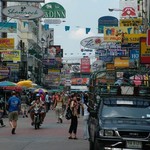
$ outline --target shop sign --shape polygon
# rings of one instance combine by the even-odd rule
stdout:
[[[103,37],[92,36],[94,37],[89,37],[84,39],[80,42],[81,46],[86,47],[84,48],[94,49],[98,49],[104,40],[103,41]]]
[[[137,1],[138,0],[120,0],[120,10],[123,10],[121,11],[120,12],[120,18],[126,18],[133,17],[131,18],[136,17],[138,16],[138,10],[137,6],[138,8]]]
[[[104,26],[108,27],[109,26],[118,26],[118,19],[116,17],[110,16],[102,16],[104,17],[100,17],[98,20],[98,33],[104,33]]]
[[[0,80],[5,79],[7,79],[9,77],[10,71],[7,67],[2,67],[4,66],[0,67]]]
[[[140,39],[140,37],[146,37],[146,34],[124,34],[124,41],[123,39],[124,42],[122,43],[139,43]]]
[[[59,4],[54,2],[51,2],[46,4],[42,7],[42,9],[44,13],[44,14],[43,18],[66,18],[66,12],[64,8],[62,8],[64,7]]]
[[[106,70],[115,70],[114,63],[106,63]]]
[[[141,37],[140,40],[140,63],[143,64],[150,64],[150,46],[147,46],[146,41],[146,37]]]
[[[2,10],[2,13],[6,16],[12,18],[25,20],[34,19],[42,17],[44,14],[42,10],[36,7],[23,5],[19,5],[17,6],[13,6],[7,7]]]
[[[0,32],[13,33],[17,33],[17,23],[5,22],[0,22]]]
[[[104,27],[104,41],[107,42],[121,42],[122,38],[122,35],[125,34],[133,34],[134,32],[134,28],[132,27]]]
[[[133,18],[129,19],[120,19],[119,23],[120,21],[120,27],[124,27],[123,26],[127,27],[128,25],[128,27],[131,26],[141,26],[142,24],[142,19],[140,18]]]
[[[129,58],[125,57],[116,57],[114,60],[114,66],[118,68],[128,68],[129,66]]]
[[[7,61],[20,62],[21,60],[21,51],[19,50],[0,50],[0,52],[3,57],[3,61]]]
[[[0,38],[0,49],[14,49],[14,38]]]

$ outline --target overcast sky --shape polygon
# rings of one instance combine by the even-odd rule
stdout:
[[[67,22],[64,22],[59,25],[50,25],[50,27],[54,28],[54,33],[55,35],[54,40],[54,44],[56,45],[60,45],[63,49],[65,54],[67,53],[66,57],[70,56],[73,57],[78,57],[82,55],[81,50],[80,41],[84,39],[85,38],[93,36],[101,36],[98,32],[98,20],[100,17],[107,16],[114,16],[118,18],[119,18],[119,12],[110,12],[109,13],[108,8],[119,8],[119,0],[55,0],[53,1],[49,0],[45,0],[45,3],[51,2],[55,2],[58,3],[63,6],[66,11],[66,17],[64,20]],[[91,28],[91,31],[87,34],[86,35],[85,29],[87,28]],[[70,26],[70,30],[69,31],[65,31],[65,26]]]

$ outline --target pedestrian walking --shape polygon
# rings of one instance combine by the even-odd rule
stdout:
[[[21,95],[20,100],[21,98],[21,111],[23,118],[26,117],[28,117],[28,111],[29,99],[26,93],[27,92],[23,92]]]
[[[62,113],[63,109],[62,107],[63,105],[63,101],[59,93],[58,92],[55,96],[54,101],[54,107],[56,114],[57,119],[57,123],[62,123],[63,122],[62,117]]]
[[[45,99],[46,107],[46,111],[47,113],[50,109],[50,100],[48,92],[45,92]]]
[[[12,129],[11,133],[14,134],[15,134],[15,131],[17,127],[17,122],[19,113],[21,106],[21,100],[16,96],[16,92],[14,91],[13,90],[12,95],[8,100],[8,108],[9,116],[8,114],[9,120],[9,122]]]
[[[84,129],[83,136],[83,138],[86,140],[90,139],[89,138],[88,124],[89,120],[89,113],[88,109],[89,105],[88,107],[88,103],[87,99],[84,99],[84,101],[82,105],[83,113]]]
[[[78,102],[76,96],[72,96],[69,103],[70,108],[72,112],[71,122],[69,130],[69,134],[70,134],[68,138],[71,139],[77,139],[76,135],[77,133],[78,119]]]

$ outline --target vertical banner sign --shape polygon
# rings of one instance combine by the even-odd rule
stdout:
[[[81,59],[81,72],[88,72],[89,74],[90,70],[90,58],[89,57],[85,57]]]
[[[147,37],[146,35],[147,39],[146,37],[147,45],[148,46],[150,46],[150,29],[148,29],[147,32]]]
[[[143,64],[150,64],[150,46],[147,46],[146,41],[146,37],[141,37],[140,40],[140,63]]]

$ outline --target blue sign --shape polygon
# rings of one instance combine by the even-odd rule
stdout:
[[[110,16],[104,16],[98,19],[98,33],[104,33],[104,25],[105,27],[118,26],[118,19],[116,17]]]
[[[139,50],[131,49],[130,50],[130,54],[129,52],[130,56],[130,59],[129,64],[130,68],[133,68],[138,67],[139,60],[138,62],[139,58]]]
[[[0,32],[13,33],[17,33],[17,23],[5,22],[0,22]]]

